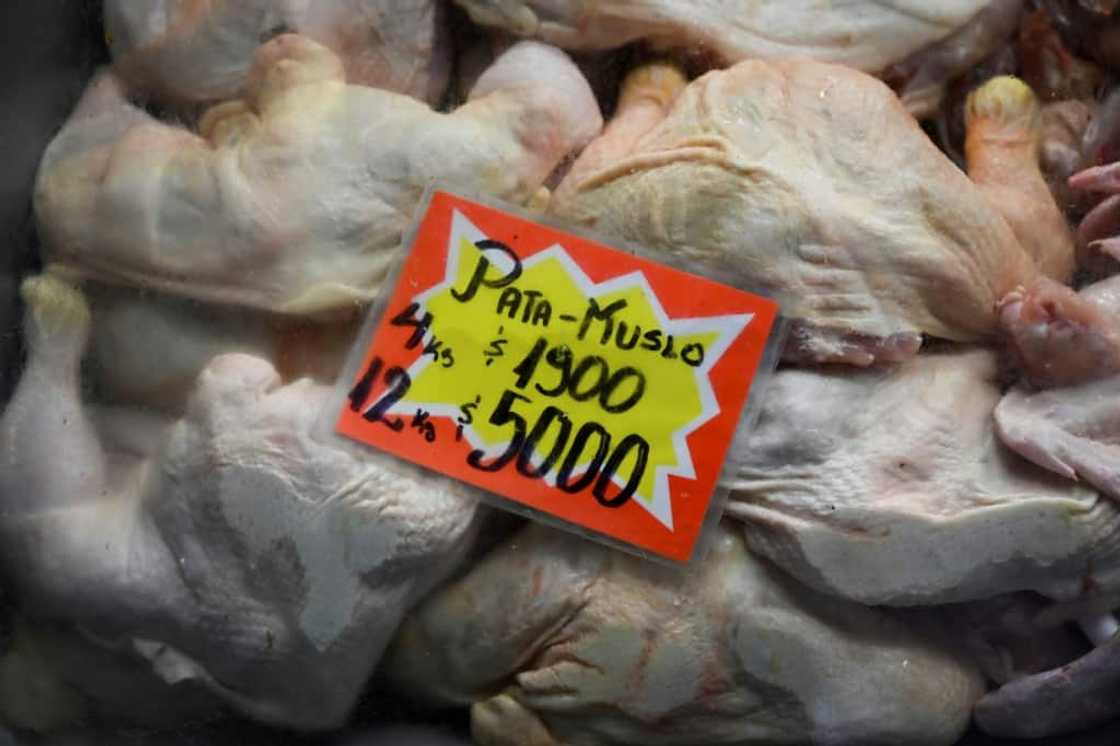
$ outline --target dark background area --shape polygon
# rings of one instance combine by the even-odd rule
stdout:
[[[16,331],[8,321],[18,320],[18,277],[36,264],[35,238],[31,213],[31,191],[40,154],[66,118],[95,66],[108,59],[100,33],[101,4],[99,0],[5,0],[0,6],[0,231],[0,323],[5,328],[0,328],[0,401],[6,401],[13,383],[20,356]]]

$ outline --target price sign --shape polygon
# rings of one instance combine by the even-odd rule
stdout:
[[[365,350],[335,427],[340,434],[476,486],[568,525],[671,560],[687,562],[703,527],[722,463],[778,313],[775,302],[686,273],[446,191],[434,191],[387,305],[370,336],[359,341]]]

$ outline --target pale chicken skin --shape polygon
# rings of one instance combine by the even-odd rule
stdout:
[[[231,305],[210,304],[166,294],[147,292],[119,285],[105,286],[90,282],[83,285],[92,309],[91,335],[86,368],[99,403],[137,407],[173,415],[181,415],[199,374],[213,358],[221,354],[240,352],[266,359],[275,366],[284,383],[308,377],[327,384],[335,382],[364,317],[361,313],[330,319],[300,318]]]
[[[957,76],[992,52],[1013,33],[1023,0],[953,0],[931,3],[908,0],[855,0],[827,3],[805,0],[456,0],[477,23],[499,27],[518,35],[537,38],[570,49],[587,51],[611,49],[640,39],[657,48],[711,56],[723,67],[748,59],[806,58],[840,64],[870,73],[882,73],[900,87],[905,103],[919,116],[935,111],[946,81]]]
[[[245,84],[257,48],[270,37],[286,31],[307,36],[339,53],[350,82],[403,93],[437,104],[449,80],[450,54],[441,5],[433,0],[197,0],[106,0],[104,11],[106,35],[116,71],[132,85],[166,102],[191,103],[211,102],[238,96]]]
[[[1120,288],[1115,279],[1105,280],[1078,291],[1043,277],[1030,286],[1017,289],[1001,301],[1000,316],[1008,345],[1030,384],[1040,388],[1070,386],[1108,377],[1120,372]]]
[[[769,63],[751,60],[689,83],[662,64],[636,70],[625,82],[618,112],[600,137],[588,146],[554,194],[549,211],[557,217],[627,241],[650,256],[739,287],[776,296],[792,326],[785,359],[862,365],[906,359],[918,350],[923,333],[963,342],[991,338],[997,330],[996,301],[1044,268],[1065,276],[1072,248],[1065,225],[1043,226],[1036,241],[1024,223],[1034,215],[1060,219],[1037,166],[1038,123],[1033,98],[1019,95],[1023,85],[1002,80],[977,95],[1000,102],[975,107],[969,162],[982,176],[980,185],[969,180],[934,146],[885,85],[852,69],[806,61]],[[1066,232],[1056,249],[1047,241],[1053,228]]]
[[[1006,309],[1013,340],[1031,382],[1051,389],[1040,391],[1021,385],[1007,394],[995,411],[997,429],[1003,441],[1022,456],[1063,477],[1086,483],[1120,501],[1120,351],[1120,276],[1115,276],[1083,288],[1078,294],[1067,288],[1050,286],[1036,287]]]
[[[1120,589],[1120,508],[1090,488],[1063,480],[1022,459],[998,441],[991,416],[1001,396],[996,353],[981,348],[922,354],[893,370],[789,369],[778,372],[767,391],[756,426],[739,435],[729,454],[727,486],[732,490],[725,516],[743,522],[748,545],[817,590],[871,604],[924,605],[980,599],[1019,590],[1032,590],[1057,599],[1077,598],[1086,582],[1100,588]]]
[[[0,424],[0,547],[7,584],[18,592],[27,616],[77,625],[105,645],[142,660],[168,685],[162,696],[176,698],[172,685],[191,681],[243,714],[270,723],[309,729],[340,727],[406,610],[452,571],[464,557],[474,536],[477,502],[462,487],[375,459],[360,447],[323,437],[318,419],[334,404],[334,388],[305,379],[284,386],[271,363],[243,354],[217,356],[202,372],[182,418],[167,425],[125,409],[111,425],[81,402],[79,368],[88,333],[89,310],[80,292],[47,274],[24,282],[29,363]],[[119,447],[107,450],[106,431],[127,435],[108,439]]]
[[[554,746],[739,744],[953,744],[966,726],[971,706],[982,690],[977,669],[950,646],[925,636],[889,613],[820,595],[795,583],[775,567],[748,553],[741,538],[726,526],[715,532],[709,554],[688,571],[660,566],[536,524],[507,539],[464,576],[433,594],[406,620],[384,663],[394,685],[427,701],[471,705],[474,742],[487,746]]]
[[[392,264],[425,188],[435,179],[516,202],[529,201],[563,157],[598,134],[602,120],[587,82],[563,52],[535,42],[519,42],[499,57],[474,86],[470,100],[451,114],[442,114],[407,96],[346,83],[342,63],[332,51],[304,37],[284,34],[258,50],[245,98],[220,104],[203,116],[199,134],[158,122],[127,101],[117,79],[105,73],[94,80],[74,115],[43,157],[35,192],[35,209],[47,261],[64,265],[73,273],[224,303],[298,314],[350,310],[374,297]]]

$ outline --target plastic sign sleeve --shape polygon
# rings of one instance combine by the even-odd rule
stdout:
[[[415,232],[411,247],[371,338],[358,340],[364,351],[336,424],[339,434],[478,487],[518,508],[625,546],[681,563],[688,560],[705,525],[719,473],[779,310],[774,302],[445,191],[434,191]]]

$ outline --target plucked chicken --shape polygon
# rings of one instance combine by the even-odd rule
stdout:
[[[540,526],[530,526],[504,542],[463,577],[431,596],[407,619],[384,664],[395,682],[422,698],[446,704],[471,704],[474,741],[485,746],[639,744],[952,744],[965,727],[981,683],[975,667],[953,649],[885,612],[823,596],[798,585],[773,566],[749,554],[734,529],[720,529],[705,560],[687,573],[651,564]]]
[[[998,442],[991,417],[1000,397],[996,354],[981,349],[922,354],[894,370],[849,371],[841,369],[780,371],[769,386],[756,427],[732,447],[727,515],[744,523],[749,545],[815,589],[872,604],[933,604],[984,598],[1025,588],[1058,598],[1076,597],[1086,581],[1105,588],[1120,585],[1120,508],[1093,490],[1056,477],[1017,456]]]
[[[298,314],[346,310],[373,298],[398,254],[399,243],[425,188],[434,178],[517,202],[529,201],[563,157],[599,133],[600,111],[585,79],[564,53],[536,42],[521,42],[504,53],[476,83],[469,101],[451,114],[440,114],[408,96],[346,83],[342,61],[327,48],[301,36],[282,35],[258,50],[245,97],[214,106],[202,119],[199,134],[157,121],[127,100],[119,81],[108,72],[96,77],[69,122],[45,153],[36,187],[35,207],[46,260],[77,274],[219,302]]]
[[[168,426],[131,410],[118,414],[117,428],[139,444],[117,451],[106,450],[91,411],[80,400],[79,366],[88,335],[89,309],[80,292],[47,274],[24,282],[29,363],[0,424],[0,555],[7,576],[31,616],[68,622],[142,657],[168,685],[192,681],[243,713],[265,721],[305,728],[340,726],[407,608],[453,570],[472,541],[476,503],[461,488],[370,460],[366,451],[323,439],[317,422],[333,391],[306,378],[283,387],[269,362],[243,354],[218,356],[204,370],[180,420]]]
[[[860,364],[907,359],[919,349],[923,333],[960,341],[980,340],[997,332],[996,301],[1040,272],[1065,280],[1073,269],[1073,249],[1069,232],[1038,167],[1039,108],[1029,90],[1015,79],[999,78],[982,87],[971,100],[967,149],[971,181],[940,153],[884,84],[849,68],[802,62],[745,62],[687,84],[673,67],[657,64],[639,68],[625,81],[618,112],[600,137],[588,146],[554,194],[549,209],[557,217],[630,242],[652,256],[740,287],[764,291],[779,299],[792,326],[786,359]]]
[[[361,315],[323,320],[296,318],[230,305],[212,304],[115,285],[105,286],[90,282],[84,287],[92,309],[91,336],[88,353],[88,378],[101,403],[133,406],[180,415],[200,373],[213,358],[221,354],[240,352],[269,360],[286,383],[306,376],[327,384],[335,381],[356,334]]]
[[[236,97],[245,86],[256,49],[271,36],[286,32],[302,34],[334,50],[341,57],[349,82],[400,92],[437,104],[447,84],[451,61],[441,6],[436,0],[187,0],[106,0],[104,10],[106,36],[117,73],[132,85],[166,102],[188,103],[209,102]]]
[[[916,113],[925,114],[935,110],[943,83],[980,61],[1015,31],[1022,0],[954,0],[934,4],[900,0],[859,0],[826,4],[809,0],[704,0],[700,3],[671,0],[455,0],[479,23],[500,27],[522,36],[534,37],[570,49],[587,50],[610,49],[641,39],[659,48],[712,56],[723,66],[748,59],[807,58],[844,65],[870,73],[884,73],[898,84]]]

